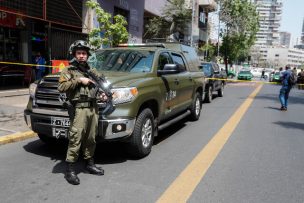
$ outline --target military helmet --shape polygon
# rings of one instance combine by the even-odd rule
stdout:
[[[87,51],[88,55],[90,55],[90,52],[89,52],[91,48],[91,47],[86,41],[82,40],[78,40],[76,41],[70,45],[69,49],[69,53],[73,55],[74,55],[76,50],[79,49],[83,49]]]

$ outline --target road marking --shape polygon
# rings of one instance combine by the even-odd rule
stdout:
[[[171,184],[158,200],[157,203],[170,203],[187,202],[187,201],[199,183],[206,173],[208,169],[216,158],[219,153],[231,135],[246,112],[252,103],[255,97],[261,89],[263,85],[259,85],[248,97],[224,125],[190,163]]]
[[[25,132],[17,133],[9,135],[4,136],[0,136],[0,145],[4,145],[5,144],[19,141],[34,137],[35,137],[38,135],[32,131],[27,131]]]

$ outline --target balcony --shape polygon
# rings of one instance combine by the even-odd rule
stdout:
[[[199,5],[200,7],[208,10],[208,12],[212,12],[217,10],[217,3],[213,0],[199,0],[198,3],[199,1]]]

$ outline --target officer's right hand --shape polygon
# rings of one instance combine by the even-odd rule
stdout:
[[[91,83],[95,83],[90,79],[85,77],[80,77],[82,78],[79,78],[81,82],[83,85],[87,85]]]

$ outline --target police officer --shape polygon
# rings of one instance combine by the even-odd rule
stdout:
[[[66,93],[72,107],[73,113],[69,112],[71,121],[71,124],[69,130],[69,143],[66,157],[67,167],[65,178],[70,184],[77,185],[81,183],[75,171],[74,166],[75,163],[78,159],[81,148],[86,162],[86,168],[89,173],[97,175],[104,175],[104,170],[94,164],[93,156],[95,151],[96,144],[95,139],[98,127],[98,109],[95,96],[93,93],[93,89],[92,85],[93,81],[86,77],[85,72],[89,69],[99,76],[99,74],[95,69],[91,69],[88,64],[87,61],[90,54],[90,48],[89,44],[81,40],[76,41],[70,46],[69,51],[74,57],[70,62],[70,66],[67,67],[62,71],[60,76],[58,90],[62,92]],[[100,100],[105,101],[108,99],[105,94],[102,94]]]

